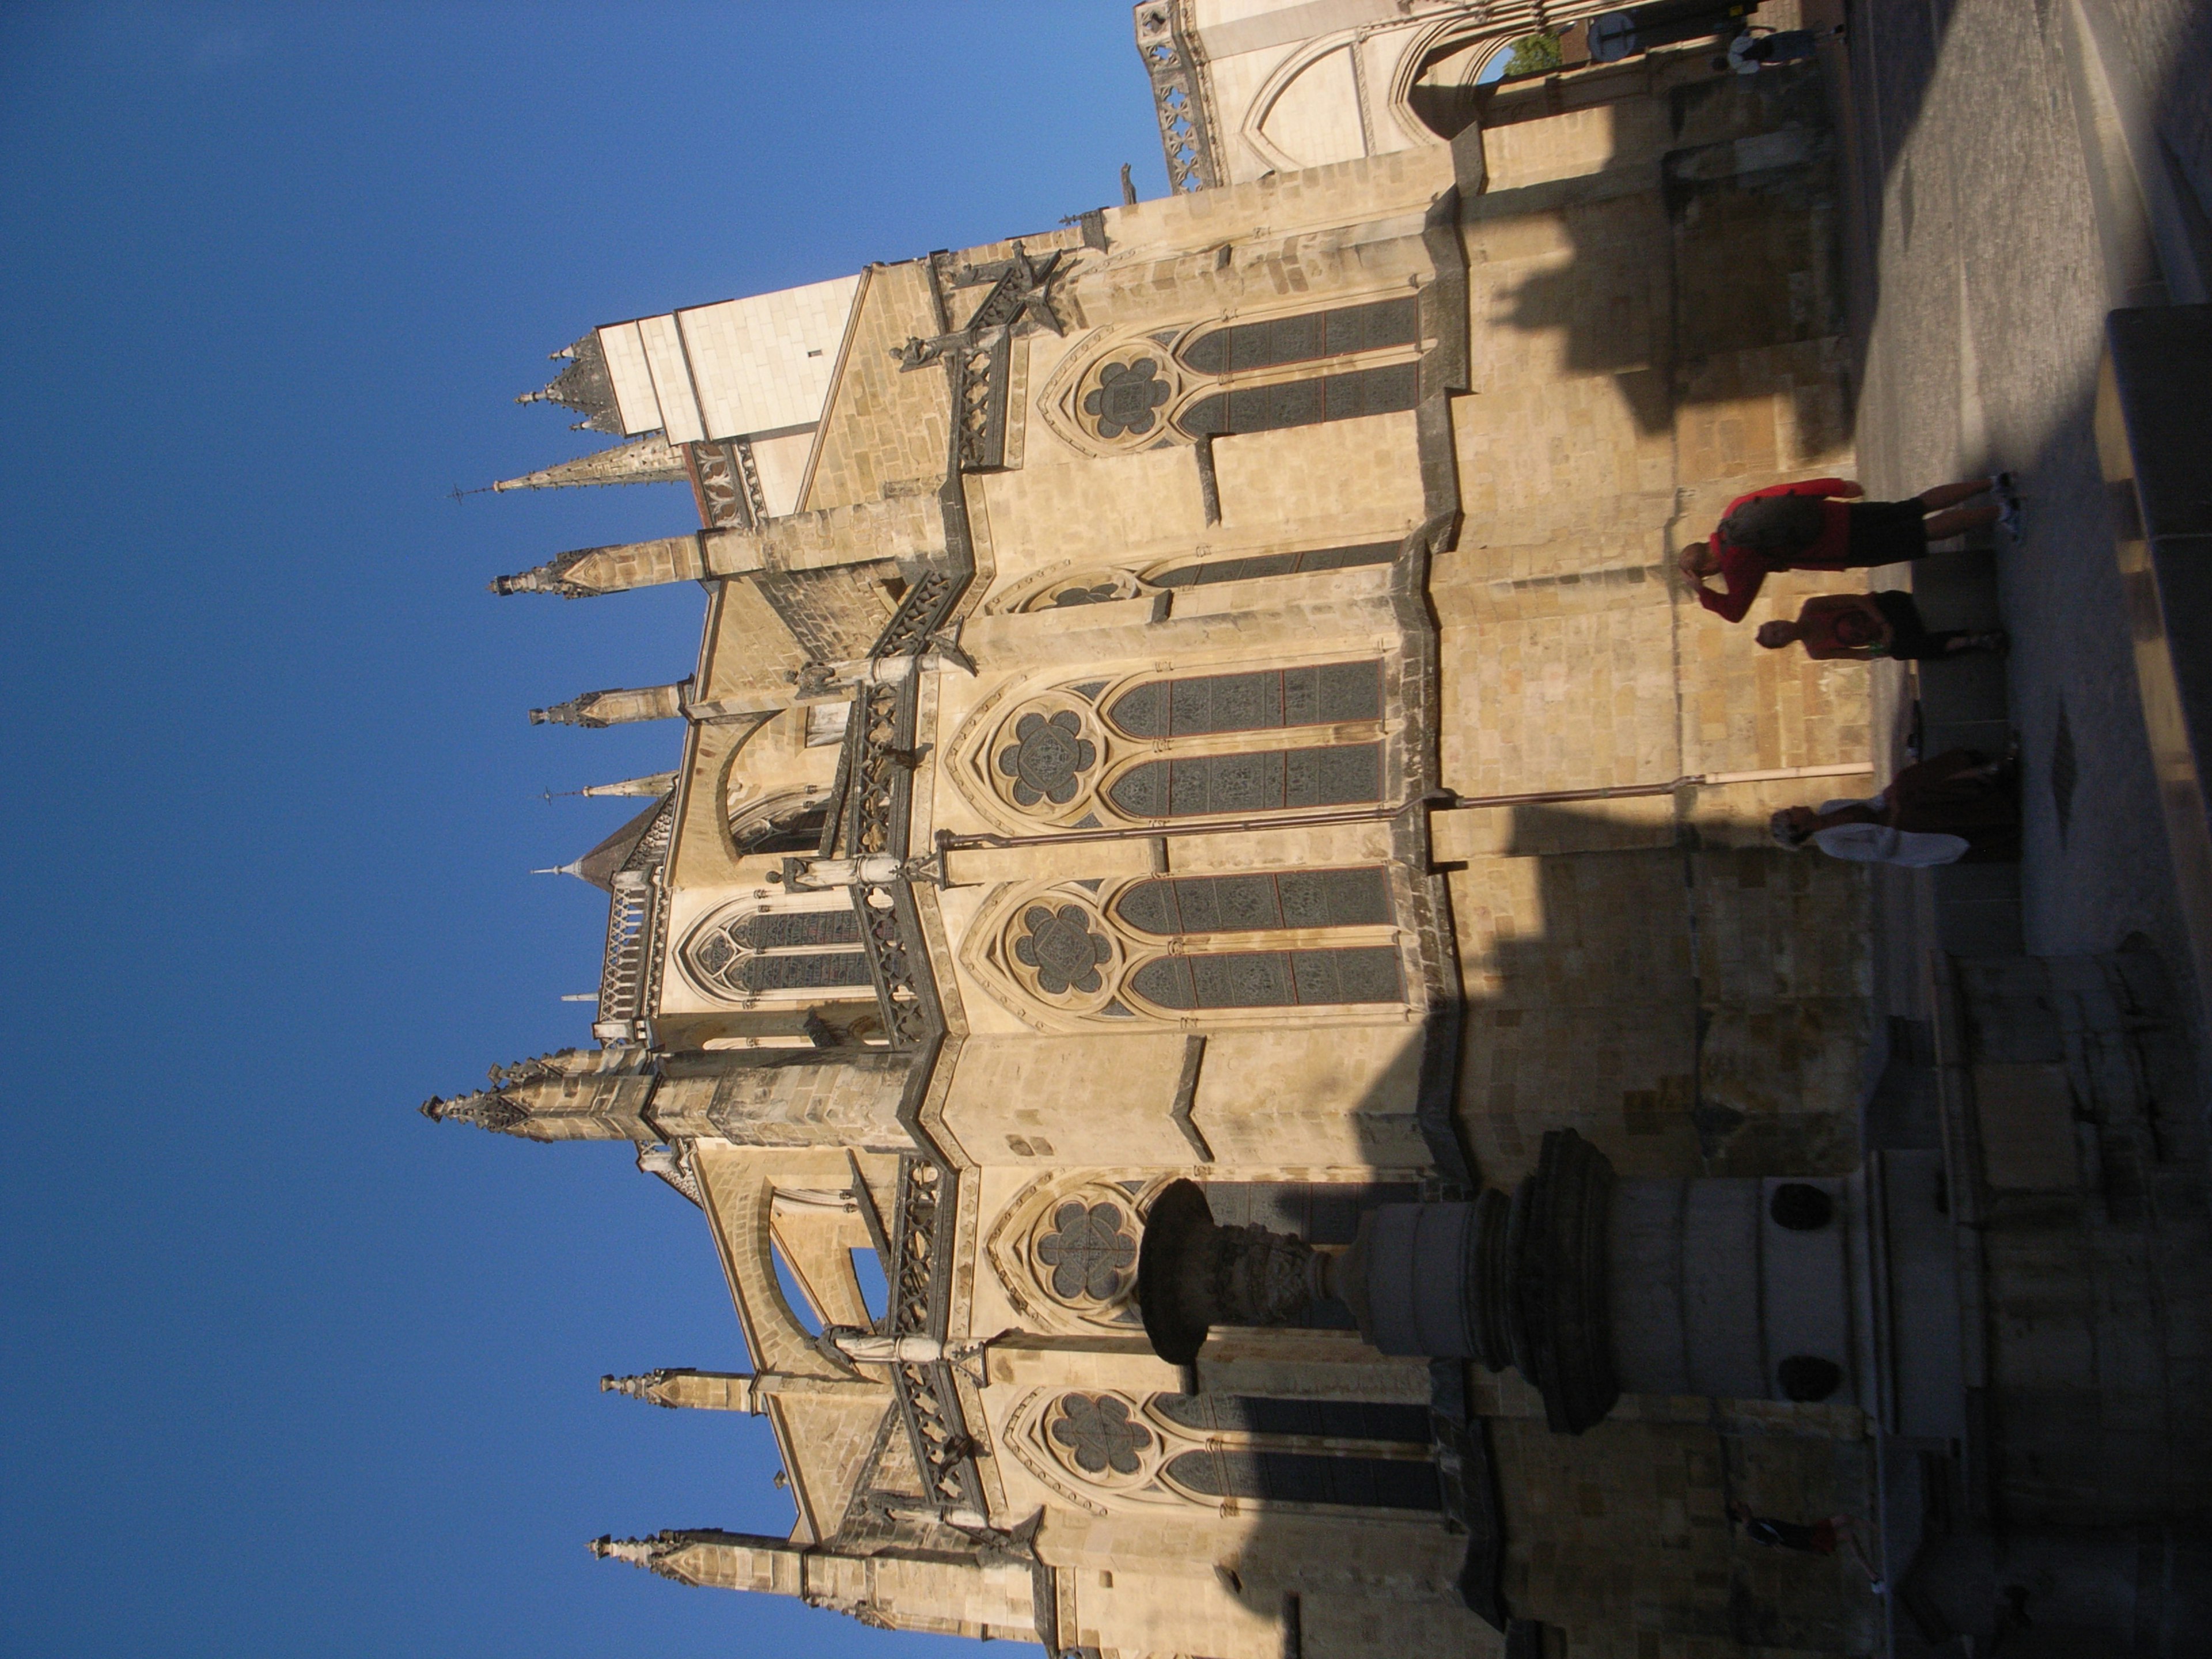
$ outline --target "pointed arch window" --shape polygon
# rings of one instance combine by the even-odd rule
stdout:
[[[1121,774],[1106,791],[1109,805],[1128,817],[1146,820],[1369,804],[1381,799],[1383,764],[1382,744],[1373,743],[1175,758],[1141,763]]]
[[[716,921],[694,933],[684,946],[683,959],[693,979],[712,994],[744,1002],[765,993],[869,989],[872,982],[857,916],[848,908],[744,912]]]
[[[1410,295],[1323,311],[1227,325],[1203,333],[1181,349],[1178,361],[1198,374],[1230,380],[1232,384],[1186,405],[1176,417],[1180,428],[1194,438],[1267,431],[1413,409],[1419,400],[1419,363],[1410,361],[1291,379],[1268,371],[1390,349],[1418,349],[1420,340],[1419,301]],[[1234,384],[1248,374],[1262,376],[1259,384]]]
[[[1406,363],[1223,391],[1193,402],[1178,416],[1178,425],[1194,438],[1263,432],[1413,410],[1419,404],[1419,364]]]
[[[1395,946],[1377,945],[1303,951],[1224,952],[1163,957],[1143,963],[1128,977],[1128,990],[1159,1008],[1181,1011],[1403,1002],[1404,986],[1399,951]]]
[[[1212,1394],[1200,1395],[1163,1394],[1151,1397],[1150,1408],[1169,1421],[1197,1432],[1303,1437],[1426,1446],[1431,1440],[1430,1413],[1425,1406],[1334,1399],[1301,1399]]]
[[[1379,659],[1283,669],[1146,681],[1119,696],[1107,709],[1108,718],[1126,734],[1139,738],[1163,738],[1380,720],[1383,713],[1382,665]]]
[[[1370,303],[1224,326],[1200,335],[1177,354],[1185,364],[1200,374],[1224,376],[1393,347],[1418,346],[1420,337],[1419,301],[1417,296],[1407,295]]]
[[[1147,585],[1170,589],[1304,574],[1394,562],[1401,545],[1395,540],[1291,552],[1190,562],[1156,571],[1142,578]],[[1057,603],[1079,602],[1057,599]]]
[[[1126,924],[1144,933],[1165,937],[1200,933],[1390,926],[1393,920],[1387,872],[1379,866],[1334,870],[1283,872],[1188,878],[1161,878],[1139,882],[1123,891],[1115,903],[1115,914]]]
[[[1435,1467],[1426,1461],[1362,1457],[1221,1446],[1184,1452],[1169,1460],[1164,1471],[1168,1480],[1188,1492],[1202,1497],[1330,1506],[1435,1512],[1443,1507]]]

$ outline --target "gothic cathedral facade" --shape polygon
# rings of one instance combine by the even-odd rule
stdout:
[[[672,1368],[609,1386],[658,1404],[765,1417],[798,1510],[788,1537],[685,1530],[595,1547],[683,1583],[794,1595],[884,1626],[1041,1642],[1051,1653],[1247,1659],[1446,1651],[1656,1655],[1875,1650],[1880,1605],[1845,1562],[1747,1547],[1724,1511],[1866,1512],[1871,1348],[1856,1314],[1856,1122],[1870,1015],[1863,874],[1770,843],[1774,807],[1872,788],[1864,670],[1767,652],[1695,606],[1670,557],[1748,488],[1849,471],[1832,141],[1816,69],[1715,76],[1711,39],[1492,84],[1479,71],[1513,39],[1602,9],[1591,3],[1146,0],[1135,13],[1175,187],[1044,233],[593,329],[545,392],[614,443],[503,488],[634,482],[687,485],[699,522],[648,543],[568,552],[496,587],[573,597],[694,580],[706,600],[696,668],[659,687],[588,692],[532,720],[667,722],[671,773],[637,782],[638,818],[574,866],[611,897],[594,1047],[526,1061],[427,1113],[535,1139],[619,1139],[701,1211],[755,1367],[743,1376]],[[1782,575],[1759,612],[1784,615],[1827,577]],[[889,1310],[865,1305],[854,1251],[880,1258]]]

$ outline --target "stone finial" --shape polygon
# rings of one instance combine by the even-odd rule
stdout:
[[[703,1208],[703,1198],[696,1171],[687,1153],[687,1146],[641,1146],[637,1157],[637,1166],[641,1172],[659,1177],[694,1205]]]
[[[580,553],[566,555],[522,573],[497,576],[488,586],[489,592],[501,596],[520,592],[551,592],[568,598],[586,596],[589,591],[563,580],[563,572],[580,556]]]
[[[604,1535],[591,1541],[588,1547],[595,1557],[604,1559],[611,1559],[651,1569],[658,1555],[664,1553],[673,1541],[671,1534],[664,1533],[651,1539],[616,1540],[611,1535]]]
[[[453,1121],[473,1124],[495,1132],[513,1133],[528,1118],[528,1111],[499,1092],[489,1091],[477,1091],[450,1100],[433,1096],[418,1109],[424,1116],[436,1122]]]

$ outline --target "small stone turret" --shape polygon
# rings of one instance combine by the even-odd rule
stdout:
[[[896,1119],[911,1059],[881,1049],[738,1051],[658,1057],[641,1047],[618,1047],[598,1050],[569,1050],[492,1071],[490,1087],[449,1100],[434,1097],[420,1109],[434,1121],[459,1121],[533,1140],[628,1139],[647,1147],[691,1139],[718,1139],[738,1145],[786,1146],[830,1146],[893,1152],[910,1151],[913,1142]]]
[[[884,1399],[887,1385],[876,1379],[862,1376],[821,1377],[772,1372],[753,1375],[702,1371],[688,1368],[665,1368],[631,1376],[605,1376],[600,1380],[600,1389],[665,1407],[747,1413],[757,1415],[765,1411],[768,1400],[775,1395]]]
[[[420,1110],[434,1122],[458,1121],[540,1141],[590,1139],[654,1142],[662,1138],[644,1121],[642,1115],[656,1082],[641,1049],[611,1048],[593,1051],[569,1049],[490,1071],[491,1087],[449,1100],[433,1097]]]
[[[658,1369],[645,1374],[626,1376],[605,1376],[600,1378],[600,1391],[617,1393],[664,1407],[741,1412],[757,1414],[762,1410],[757,1377],[742,1374],[708,1373],[689,1369]]]
[[[852,1616],[873,1627],[934,1632],[979,1638],[1056,1642],[1050,1592],[1036,1593],[1040,1574],[1030,1561],[977,1547],[971,1559],[948,1559],[946,1552],[881,1547],[865,1554],[716,1529],[666,1530],[641,1540],[600,1537],[588,1546],[599,1559],[621,1560],[684,1584],[787,1595]]]
[[[551,592],[574,599],[649,586],[752,574],[766,568],[769,549],[763,537],[747,528],[719,527],[647,540],[571,550],[526,573],[498,577],[489,585],[494,593]],[[873,553],[857,558],[809,557],[806,547],[777,550],[781,562],[793,568],[810,568],[827,562],[869,562]]]
[[[586,597],[700,579],[710,574],[700,533],[692,533],[635,543],[591,547],[568,551],[529,571],[495,578],[489,586],[494,593],[550,592],[569,598]]]
[[[590,692],[550,707],[529,711],[532,724],[562,724],[596,728],[623,723],[681,717],[684,713],[692,683],[688,679],[671,684],[632,690],[616,689]]]

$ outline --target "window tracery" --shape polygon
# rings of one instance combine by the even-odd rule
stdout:
[[[1403,543],[1396,539],[1291,551],[1256,553],[1155,562],[1139,568],[1079,569],[1047,580],[1026,593],[996,602],[989,608],[1036,612],[1114,602],[1152,592],[1175,592],[1237,581],[1279,578],[1389,564],[1396,559]]]
[[[1366,804],[1382,799],[1382,746],[1377,743],[1193,757],[1144,762],[1121,772],[1106,793],[1107,802],[1124,817],[1143,820],[1272,812]]]
[[[1267,872],[1242,874],[1145,879],[1122,890],[1112,907],[1119,920],[1145,934],[1164,937],[1185,934],[1358,926],[1388,927],[1391,921],[1388,879],[1383,869],[1370,866],[1334,870]]]
[[[685,975],[703,993],[714,1000],[745,1005],[766,995],[850,992],[855,995],[872,994],[872,982],[858,920],[848,904],[771,909],[756,902],[726,906],[692,928],[678,953]]]
[[[1407,981],[1389,871],[1375,866],[1322,871],[1262,871],[1202,877],[1141,878],[1099,894],[1075,883],[1008,891],[979,915],[962,945],[963,957],[981,982],[1017,1015],[1047,1030],[1066,1021],[1188,1023],[1194,1016],[1257,1016],[1406,1005]]]
[[[1017,828],[1038,823],[1097,829],[1109,817],[1133,823],[1196,817],[1269,814],[1374,803],[1382,799],[1389,767],[1382,738],[1388,713],[1382,660],[1368,659],[1223,673],[1152,674],[1121,683],[1093,682],[1034,694],[999,714],[986,702],[955,737],[953,775],[958,787]],[[1284,734],[1264,747],[1237,746],[1236,738],[1262,732]]]
[[[1124,1206],[1115,1200],[1086,1203],[1079,1198],[1060,1205],[1053,1212],[1051,1229],[1039,1236],[1035,1247],[1037,1260],[1050,1270],[1048,1281],[1054,1294],[1065,1302],[1109,1303],[1126,1288],[1137,1261],[1137,1246]]]
[[[1095,1512],[1106,1513],[1112,1504],[1222,1505],[1228,1502],[1388,1511],[1410,1518],[1443,1510],[1426,1409],[1407,1404],[1157,1393],[1144,1401],[1116,1390],[1038,1391],[1018,1404],[1007,1446],[1034,1472]]]
[[[1048,381],[1039,401],[1046,420],[1084,450],[1109,454],[1231,433],[1263,431],[1413,409],[1419,398],[1420,305],[1418,296],[1401,292],[1391,296],[1275,316],[1203,323],[1193,328],[1134,336],[1100,335],[1088,355],[1079,351]]]
[[[746,799],[742,781],[733,781],[726,805],[732,850],[739,857],[813,850],[818,847],[827,811],[827,794],[810,790],[803,793],[775,795],[763,799]]]
[[[1077,1176],[1041,1176],[1010,1199],[985,1236],[984,1254],[1008,1297],[1032,1329],[1073,1334],[1104,1331],[1126,1335],[1142,1323],[1134,1302],[1139,1244],[1151,1196],[1174,1177],[1154,1171],[1126,1180],[1113,1180],[1097,1171]]]

